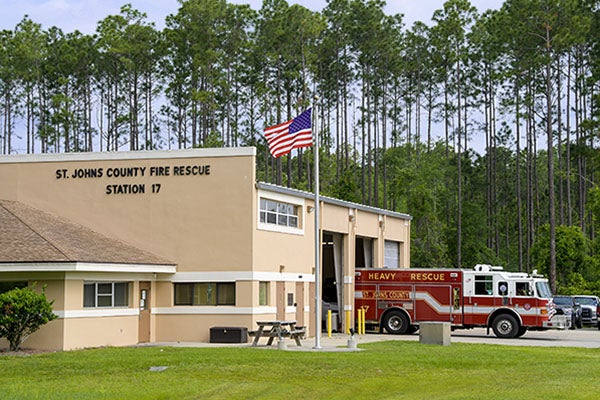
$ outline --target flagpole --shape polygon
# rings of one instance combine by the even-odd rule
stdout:
[[[315,243],[315,320],[316,332],[314,349],[321,349],[322,313],[320,267],[321,262],[320,255],[320,219],[319,178],[319,142],[317,120],[317,108],[318,96],[314,96],[315,106],[313,111],[314,151],[314,185],[315,189],[314,198],[314,210],[315,214],[314,219],[315,231],[314,229]]]

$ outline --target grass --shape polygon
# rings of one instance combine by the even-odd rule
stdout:
[[[597,398],[600,390],[600,349],[521,347],[456,343],[446,347],[423,345],[416,342],[389,341],[360,345],[364,351],[339,353],[282,351],[250,348],[175,348],[165,347],[109,348],[19,356],[0,356],[0,399],[270,399],[275,398],[298,399],[361,399],[366,398],[389,399],[584,399]],[[168,366],[162,373],[149,371],[151,366]]]

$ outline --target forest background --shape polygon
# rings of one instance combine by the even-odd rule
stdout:
[[[281,0],[265,0],[259,10],[221,0],[184,0],[176,14],[168,15],[161,30],[141,11],[126,3],[119,14],[100,19],[95,33],[63,32],[59,26],[46,29],[25,15],[13,30],[0,30],[0,155],[20,153],[141,150],[249,146],[257,146],[257,175],[260,180],[304,190],[313,191],[313,147],[276,159],[270,157],[262,132],[265,127],[291,119],[311,106],[320,140],[320,186],[323,195],[410,214],[413,218],[411,234],[411,266],[470,268],[479,262],[500,265],[511,271],[539,271],[549,276],[554,293],[600,295],[600,190],[595,182],[600,160],[598,149],[600,70],[600,0],[506,0],[501,8],[479,14],[468,0],[449,0],[433,14],[431,24],[404,25],[402,15],[386,15],[383,0],[329,0],[321,13]]]

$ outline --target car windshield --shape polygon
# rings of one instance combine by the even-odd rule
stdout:
[[[583,305],[587,305],[596,306],[596,301],[594,298],[590,297],[575,297],[575,299],[579,304]]]
[[[556,305],[572,305],[572,302],[571,298],[567,297],[555,297],[554,296],[553,301]]]
[[[544,298],[552,298],[552,293],[548,285],[547,281],[537,281],[536,284],[536,289],[539,297]]]

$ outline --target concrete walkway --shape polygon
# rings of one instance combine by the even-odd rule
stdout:
[[[483,327],[470,330],[459,330],[451,332],[451,343],[473,343],[499,345],[520,346],[563,347],[600,348],[600,333],[597,328],[589,328],[574,330],[556,330],[527,332],[522,338],[514,339],[499,339],[491,333],[489,335]],[[359,345],[372,342],[396,340],[411,341],[419,341],[419,334],[405,335],[394,335],[371,333],[363,335],[355,335],[357,348],[348,348],[348,341],[350,335],[335,332],[330,339],[325,332],[321,337],[320,341],[321,349],[315,349],[316,342],[314,337],[303,339],[301,347],[296,346],[293,340],[285,339],[286,347],[282,350],[293,351],[314,351],[345,352],[360,351]],[[162,342],[141,344],[138,346],[181,347],[252,347],[251,340],[247,343],[229,344],[194,342]],[[260,344],[254,348],[278,350],[277,340],[270,347],[263,343],[267,342],[262,340]]]
[[[346,334],[338,333],[334,333],[329,338],[325,332],[320,339],[320,348],[316,348],[316,340],[313,336],[302,340],[302,346],[297,346],[293,340],[286,339],[283,345],[279,345],[276,339],[271,346],[267,346],[265,341],[261,341],[258,346],[253,347],[250,340],[248,343],[218,343],[196,342],[160,342],[139,344],[140,347],[148,346],[153,347],[200,347],[207,348],[230,347],[243,347],[278,350],[315,352],[319,351],[328,352],[349,352],[362,350],[358,346],[365,343],[387,340],[410,340],[419,341],[419,335],[390,335],[376,334],[354,335],[354,345],[348,342],[351,336]]]

